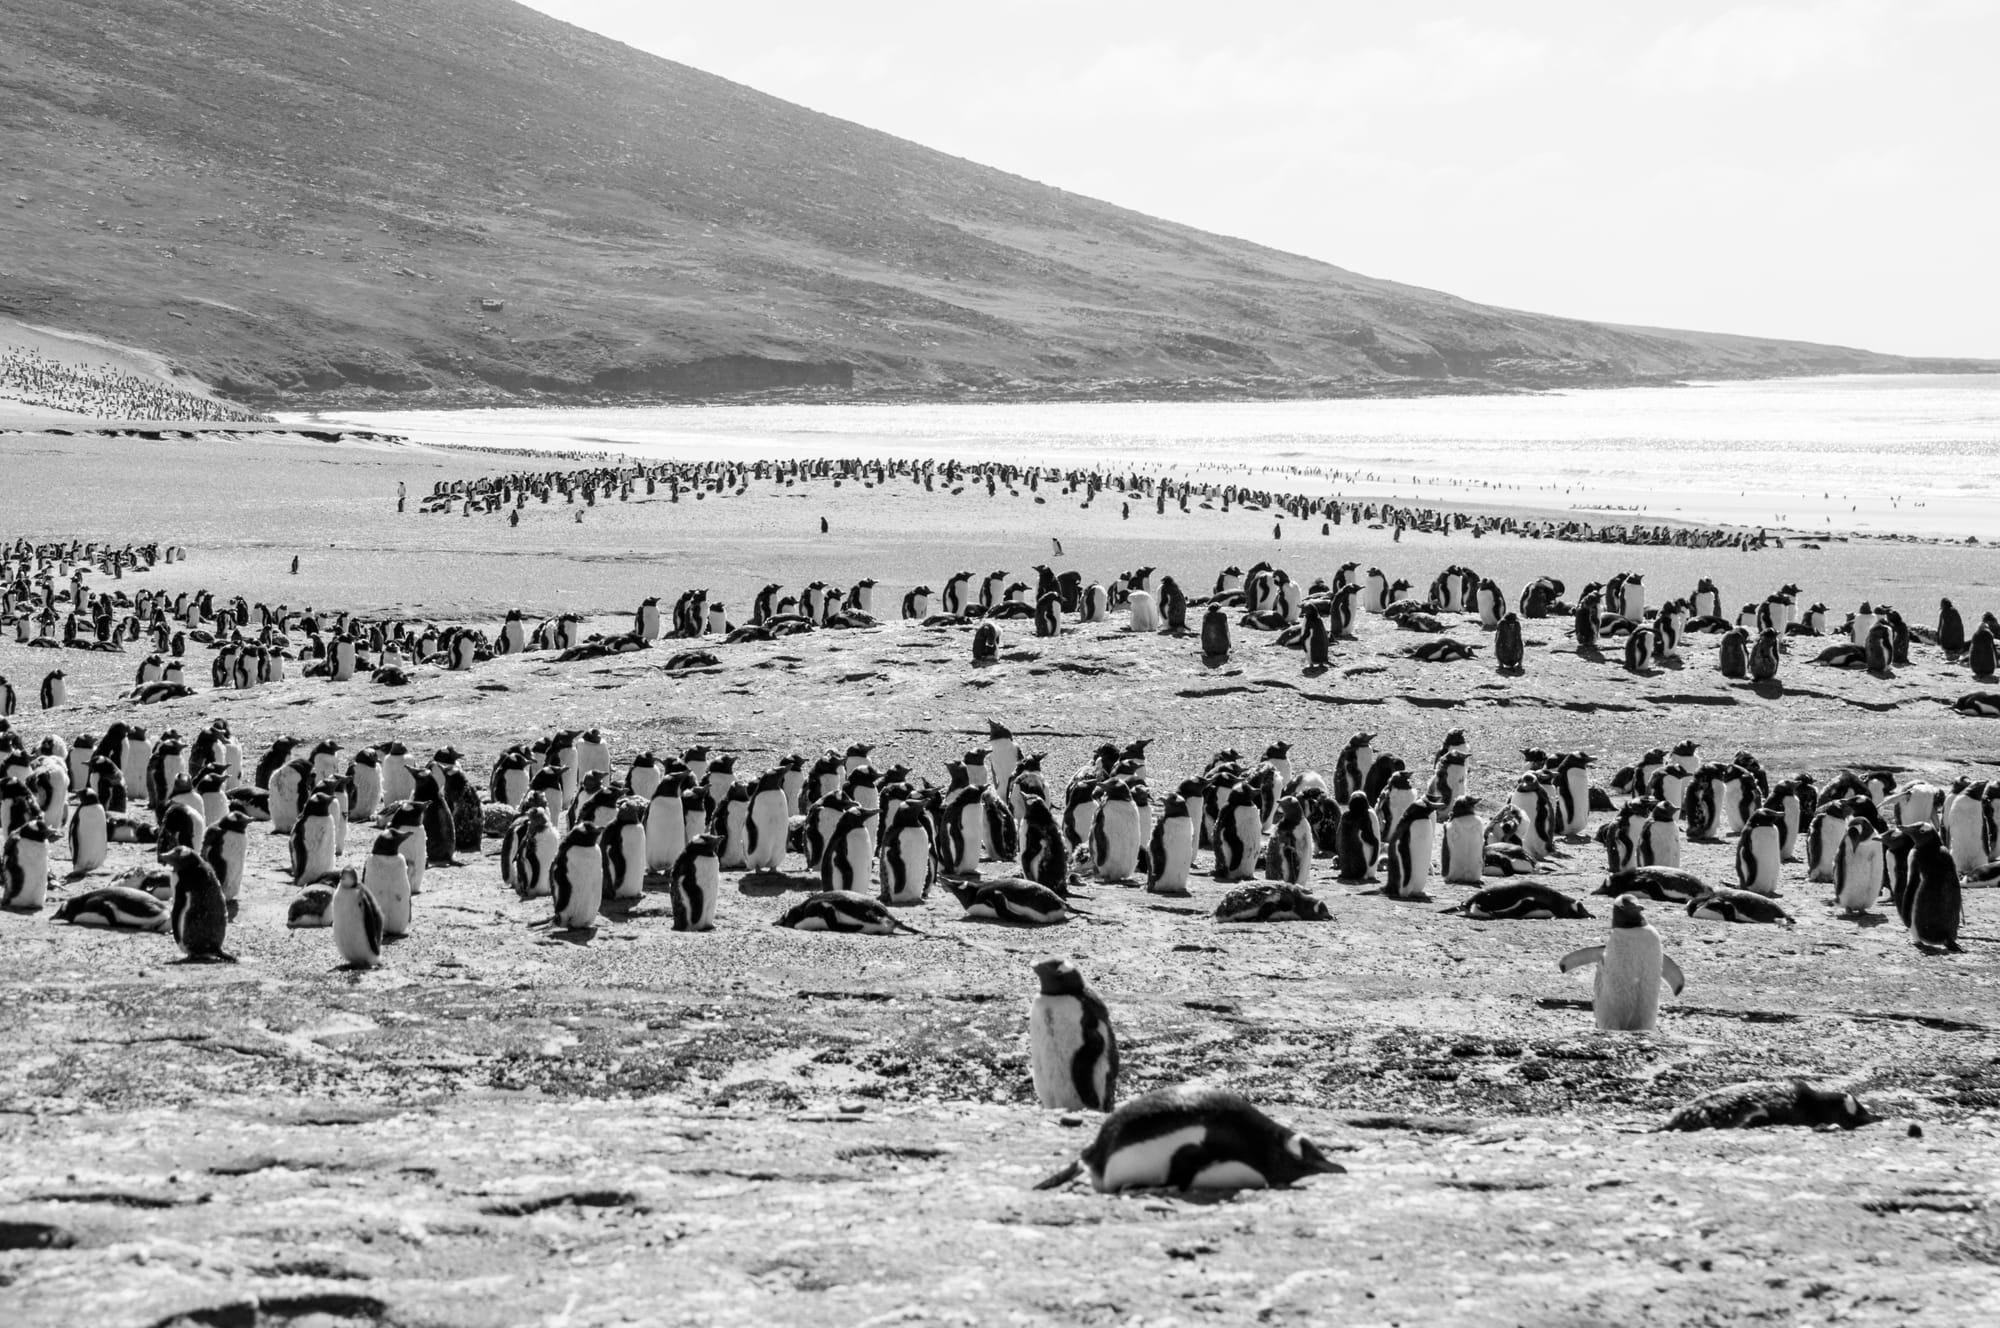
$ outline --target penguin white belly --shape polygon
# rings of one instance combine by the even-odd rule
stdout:
[[[1841,823],[1831,816],[1821,815],[1815,819],[1808,840],[1808,881],[1816,883],[1832,882],[1835,878],[1836,858],[1844,829]]]
[[[650,803],[646,822],[647,866],[652,871],[670,870],[686,847],[686,818],[679,799],[669,799],[656,799]]]
[[[983,853],[985,836],[983,807],[975,801],[969,801],[958,814],[960,829],[960,852],[952,868],[955,875],[976,876]]]
[[[526,847],[515,887],[525,897],[547,897],[552,891],[551,868],[559,847],[559,840],[552,830],[544,830],[533,838]]]
[[[400,854],[390,855],[370,855],[364,867],[362,886],[374,900],[382,922],[384,935],[401,936],[408,934],[413,919],[407,869]]]
[[[1084,1045],[1084,1014],[1081,1002],[1073,996],[1037,996],[1031,1011],[1029,1036],[1031,1075],[1041,1106],[1056,1109],[1082,1109],[1087,1105],[1078,1091],[1073,1078],[1075,1059]],[[1101,1084],[1097,1101],[1102,1101]]]
[[[1779,883],[1779,835],[1774,827],[1760,826],[1746,832],[1739,849],[1740,881],[1742,888],[1766,895],[1776,895]]]
[[[221,870],[216,873],[225,900],[233,900],[238,897],[243,877],[244,863],[247,846],[245,836],[238,834],[225,834],[220,849]]]
[[[1871,839],[1843,847],[1843,862],[1835,874],[1838,882],[1837,905],[1846,912],[1865,912],[1877,902],[1883,878],[1883,847],[1880,839]]]
[[[1670,823],[1651,822],[1643,835],[1643,856],[1646,865],[1677,868],[1681,867],[1681,842],[1676,826]]]
[[[1477,817],[1454,818],[1448,825],[1443,843],[1444,881],[1450,884],[1479,884],[1483,881],[1484,863],[1484,829]]]
[[[20,838],[8,845],[9,878],[6,882],[7,907],[24,910],[37,910],[45,903],[47,891],[47,846],[45,841]]]
[[[607,870],[606,891],[612,897],[623,900],[634,900],[642,897],[644,892],[646,853],[646,840],[643,826],[635,823],[621,823],[608,833],[617,835],[620,851],[620,871],[617,879],[610,879],[610,859],[608,855],[606,861]]]
[[[428,834],[420,823],[409,828],[409,832],[401,843],[401,854],[405,861],[412,895],[421,892],[421,884],[428,853]]]
[[[1241,850],[1241,857],[1230,864],[1228,880],[1249,880],[1253,874],[1261,839],[1261,820],[1254,806],[1237,807],[1231,814],[1232,827]]]
[[[1645,928],[1614,928],[1596,972],[1593,1001],[1597,1028],[1608,1031],[1640,1031],[1656,1029],[1662,973],[1662,948],[1658,934]]]
[[[334,827],[330,818],[323,817],[307,822],[301,835],[304,851],[303,864],[295,864],[297,874],[295,884],[308,884],[332,871],[336,859]]]
[[[594,846],[564,849],[564,864],[567,874],[569,889],[563,908],[555,914],[557,926],[573,929],[588,927],[595,922],[602,902],[603,884],[601,852]]]
[[[1418,817],[1409,821],[1406,836],[1407,857],[1402,884],[1402,898],[1423,898],[1430,877],[1435,823],[1428,817]]]
[[[1969,874],[1987,865],[1987,853],[1984,840],[1983,808],[1979,800],[1961,795],[1954,798],[1947,807],[1944,819],[1945,841],[1955,865],[1961,874]]]
[[[1157,1187],[1165,1184],[1170,1174],[1174,1158],[1183,1148],[1204,1143],[1208,1132],[1204,1125],[1194,1124],[1138,1142],[1118,1147],[1106,1158],[1102,1174],[1093,1176],[1094,1186],[1101,1192],[1113,1192],[1124,1189]]]
[[[930,836],[919,827],[909,827],[897,832],[884,848],[882,878],[884,902],[895,904],[914,904],[922,902],[931,848]],[[896,888],[897,874],[889,869],[891,857],[900,867],[900,889]]]
[[[1105,881],[1125,881],[1137,873],[1140,846],[1138,810],[1133,803],[1112,801],[1105,804],[1100,810],[1098,818],[1097,875]]]
[[[370,935],[368,910],[373,907],[372,899],[359,887],[335,890],[331,907],[331,923],[336,950],[347,964],[356,967],[372,968],[380,963],[380,951]]]
[[[1523,850],[1531,861],[1539,862],[1550,855],[1548,843],[1538,831],[1538,812],[1540,801],[1538,797],[1532,794],[1517,792],[1510,797],[1510,805],[1520,811],[1520,842]]]
[[[71,870],[74,874],[94,871],[103,865],[108,851],[107,824],[101,805],[79,807],[70,827],[72,861]]]
[[[695,861],[692,868],[693,886],[699,895],[699,899],[687,898],[684,889],[681,904],[687,920],[687,929],[693,931],[707,931],[713,929],[715,912],[720,886],[720,871],[716,860],[712,855],[704,854]]]
[[[782,790],[760,792],[751,804],[750,819],[755,822],[757,833],[757,849],[754,855],[745,854],[748,869],[754,871],[775,871],[779,869],[786,851],[787,803]]]
[[[740,870],[746,866],[747,841],[747,803],[726,803],[722,819],[722,832],[717,849],[721,867],[730,870]]]

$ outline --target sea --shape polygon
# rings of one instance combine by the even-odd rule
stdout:
[[[428,443],[538,451],[593,451],[653,459],[774,456],[916,456],[1166,471],[1272,489],[1539,510],[1601,523],[1668,519],[1807,532],[1992,540],[2000,535],[2000,375],[1864,375],[1498,395],[1268,402],[704,405],[642,408],[333,412],[284,419],[376,428]]]

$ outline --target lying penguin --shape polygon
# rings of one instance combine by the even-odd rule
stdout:
[[[1038,1184],[1036,1189],[1054,1189],[1087,1172],[1094,1188],[1103,1194],[1135,1189],[1218,1190],[1285,1187],[1312,1175],[1345,1173],[1311,1139],[1275,1122],[1239,1094],[1219,1089],[1184,1086],[1157,1090],[1126,1102],[1105,1119],[1093,1141],[1076,1160]]]

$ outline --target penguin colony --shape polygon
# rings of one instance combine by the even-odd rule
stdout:
[[[1032,585],[1006,571],[961,570],[895,597],[866,577],[845,588],[816,580],[794,593],[774,583],[754,594],[741,624],[703,588],[684,591],[666,611],[653,596],[636,607],[627,630],[589,632],[573,612],[530,622],[516,609],[495,629],[257,603],[208,591],[92,590],[89,575],[113,578],[186,557],[177,546],[17,543],[0,548],[0,629],[28,648],[121,653],[145,649],[124,699],[146,704],[182,699],[203,689],[246,690],[300,676],[343,683],[361,676],[384,686],[405,686],[427,671],[464,672],[498,657],[550,650],[563,664],[651,650],[657,641],[708,638],[751,644],[818,631],[875,627],[892,614],[929,626],[969,628],[973,663],[992,663],[1006,646],[1000,623],[1015,622],[1035,637],[1058,636],[1068,623],[1104,623],[1117,615],[1128,632],[1193,639],[1202,658],[1223,661],[1243,642],[1268,640],[1303,654],[1307,673],[1328,667],[1364,612],[1423,638],[1401,653],[1422,664],[1459,664],[1490,651],[1500,674],[1519,675],[1533,667],[1523,623],[1554,619],[1568,651],[1643,675],[1681,664],[1699,636],[1716,637],[1715,666],[1724,678],[1782,690],[1786,660],[1892,678],[1920,645],[1981,683],[2000,683],[2000,617],[1985,611],[1971,630],[1950,598],[1940,601],[1935,626],[1911,624],[1891,605],[1865,601],[1836,623],[1824,602],[1798,608],[1799,587],[1785,584],[1728,615],[1713,580],[1702,577],[1692,594],[1650,607],[1643,576],[1628,572],[1585,585],[1572,603],[1556,577],[1537,577],[1511,603],[1501,586],[1464,565],[1450,565],[1422,587],[1351,561],[1305,585],[1271,562],[1222,569],[1207,594],[1191,594],[1172,577],[1147,566],[1099,580],[1037,564]],[[28,701],[0,675],[0,718],[31,704],[58,710],[72,699],[64,668],[45,673]],[[2000,691],[1973,690],[1942,701],[1967,717],[2000,718]],[[662,666],[671,672],[715,666],[711,652],[676,650]],[[1471,618],[1491,642],[1447,635],[1447,615]],[[206,666],[189,663],[191,646],[211,652]]]
[[[421,759],[393,740],[359,748],[280,735],[252,763],[222,719],[190,734],[115,721],[103,733],[35,738],[0,719],[0,905],[79,925],[170,933],[189,961],[222,961],[244,878],[244,836],[255,823],[287,836],[290,925],[328,930],[339,963],[370,969],[410,930],[424,870],[460,867],[497,837],[500,882],[524,898],[546,899],[550,927],[588,929],[603,910],[664,890],[675,931],[727,929],[723,873],[781,873],[798,861],[820,884],[777,920],[792,929],[882,935],[920,931],[898,914],[949,894],[967,919],[1042,927],[1082,914],[1076,894],[1113,885],[1187,897],[1204,876],[1218,888],[1213,914],[1220,923],[1333,920],[1325,879],[1395,900],[1424,901],[1449,885],[1470,889],[1448,911],[1476,919],[1589,918],[1585,902],[1533,880],[1541,863],[1593,838],[1606,854],[1607,940],[1551,965],[1594,972],[1593,1010],[1600,1029],[1647,1030],[1686,980],[1647,912],[1664,903],[1696,920],[1786,924],[1785,884],[1828,885],[1832,907],[1858,917],[1887,899],[1912,942],[1926,951],[1956,950],[1964,888],[2000,882],[2000,788],[1972,779],[1905,786],[1869,770],[1773,781],[1750,752],[1711,762],[1691,742],[1646,753],[1599,787],[1589,754],[1525,752],[1517,773],[1495,779],[1459,734],[1405,762],[1357,732],[1328,774],[1294,769],[1284,741],[1252,759],[1229,749],[1175,781],[1148,770],[1145,740],[1109,745],[1061,782],[997,723],[984,746],[951,755],[937,781],[857,744],[738,775],[731,755],[697,747],[672,755],[619,751],[596,729],[527,737],[475,777],[450,747]],[[1280,568],[1226,569],[1200,599],[1146,568],[1099,584],[1039,567],[1034,596],[1001,573],[962,572],[903,596],[902,616],[983,628],[990,658],[1001,620],[1100,621],[1124,611],[1137,631],[1190,636],[1186,609],[1200,606],[1203,653],[1228,654],[1232,630],[1271,633],[1319,664],[1361,611],[1433,638],[1423,660],[1454,663],[1479,649],[1441,637],[1441,613],[1476,613],[1504,670],[1525,666],[1520,619],[1569,617],[1579,653],[1621,636],[1628,669],[1672,658],[1700,631],[1720,634],[1719,664],[1768,681],[1793,637],[1839,637],[1815,662],[1886,672],[1907,661],[1914,639],[1990,673],[1996,625],[1989,613],[1970,637],[1947,600],[1935,631],[1909,628],[1890,606],[1863,604],[1836,629],[1818,604],[1794,619],[1797,587],[1784,587],[1726,621],[1713,584],[1653,610],[1636,575],[1587,586],[1572,607],[1550,577],[1527,586],[1514,610],[1497,584],[1457,566],[1432,579],[1425,596],[1353,563],[1303,589]],[[191,640],[215,647],[212,686],[280,681],[296,633],[308,674],[335,681],[423,664],[461,670],[496,654],[543,648],[572,659],[716,633],[744,641],[875,622],[873,583],[760,594],[743,629],[694,591],[665,615],[648,600],[624,637],[582,638],[574,618],[528,626],[515,614],[495,634],[250,605],[213,596],[92,595],[81,577],[178,557],[175,549],[16,545],[8,554],[5,609],[39,641],[113,650],[150,632],[159,650],[143,666],[131,700],[154,700]],[[1100,1189],[1277,1185],[1338,1169],[1310,1142],[1231,1094],[1182,1088],[1116,1104],[1117,1051],[1107,1008],[1067,960],[1040,962],[1029,1036],[1037,1097],[1048,1105],[1111,1113],[1076,1165]],[[1679,843],[1735,836],[1734,882],[1706,882],[1679,868]],[[93,887],[113,844],[145,845],[158,862]],[[52,876],[65,840],[72,877]]]

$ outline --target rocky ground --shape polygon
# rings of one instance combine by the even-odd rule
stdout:
[[[13,1324],[1015,1323],[1976,1323],[2000,1312],[2000,1039],[1994,1035],[2000,903],[1972,892],[1963,955],[1921,956],[1889,920],[1844,921],[1793,863],[1782,888],[1796,928],[1733,926],[1652,910],[1689,983],[1652,1036],[1595,1033],[1586,980],[1557,974],[1557,958],[1600,937],[1606,921],[1474,922],[1438,912],[1467,891],[1433,884],[1434,904],[1394,903],[1318,875],[1331,923],[1219,926],[1212,881],[1181,901],[1105,883],[1078,900],[1089,916],[1037,933],[966,922],[942,894],[907,916],[921,936],[839,937],[769,927],[804,881],[729,876],[715,933],[673,934],[661,893],[583,933],[551,934],[545,901],[517,901],[488,855],[426,875],[413,930],[377,972],[341,972],[326,931],[287,931],[282,839],[260,833],[230,943],[238,964],[186,966],[166,937],[106,935],[0,913],[0,1309]],[[1489,661],[1420,666],[1399,654],[1414,638],[1369,618],[1322,675],[1255,633],[1214,666],[1188,641],[1089,624],[1045,642],[1010,624],[998,664],[972,667],[965,630],[900,624],[714,649],[713,670],[666,674],[668,650],[568,666],[530,655],[395,688],[305,680],[148,708],[154,731],[226,716],[254,751],[278,733],[461,748],[474,766],[553,727],[602,726],[618,754],[708,743],[754,774],[780,754],[866,740],[929,777],[1001,719],[1063,779],[1100,739],[1151,736],[1155,785],[1195,772],[1215,749],[1291,740],[1297,766],[1327,769],[1352,731],[1422,767],[1448,728],[1467,732],[1474,790],[1496,806],[1528,746],[1592,750],[1606,773],[1649,747],[1695,737],[1715,756],[1748,747],[1775,773],[1889,767],[1903,778],[1993,774],[1995,728],[1943,704],[1974,684],[1928,649],[1892,680],[1811,668],[1796,651],[1777,690],[1723,681],[1702,638],[1681,667],[1642,677],[1574,655],[1560,622],[1531,623],[1528,673],[1501,678]],[[80,439],[12,455],[39,534],[123,523],[133,539],[190,530],[191,560],[148,576],[282,598],[288,543],[332,533],[310,599],[489,620],[508,604],[607,608],[686,587],[880,576],[884,594],[964,566],[1026,566],[1060,529],[1093,576],[1152,562],[1195,584],[1274,551],[1268,513],[1206,513],[1171,524],[997,497],[815,491],[841,539],[794,532],[786,495],[593,511],[584,526],[523,527],[524,556],[495,561],[492,519],[393,517],[393,478],[469,468],[435,453],[234,443],[154,454],[143,498],[119,482],[64,496]],[[1314,1136],[1349,1169],[1288,1191],[1210,1199],[1030,1189],[1086,1143],[1095,1123],[1033,1105],[1022,1035],[1036,957],[1072,955],[1113,1009],[1131,1093],[1190,1080],[1230,1085]],[[1746,556],[1342,532],[1278,545],[1309,579],[1353,556],[1410,575],[1467,560],[1515,585],[1533,570],[1580,582],[1643,565],[1664,595],[1714,568],[1748,593],[1792,579],[1828,602],[1952,593],[1977,614],[1991,555],[1875,544]],[[1651,1133],[1673,1106],[1716,1085],[1792,1073],[1853,1087],[1885,1120],[1856,1132]],[[77,704],[15,720],[30,733],[102,731],[135,658],[64,652]],[[1598,884],[1601,849],[1566,843],[1547,879],[1581,894]],[[7,643],[0,666],[27,694],[54,654]],[[200,501],[241,460],[266,478],[220,506]],[[1727,881],[1732,844],[1692,846],[1689,866]]]

